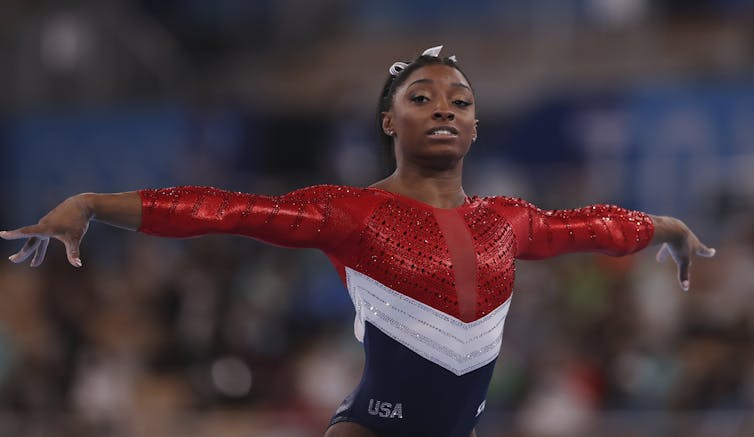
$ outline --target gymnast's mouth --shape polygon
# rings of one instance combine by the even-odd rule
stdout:
[[[457,137],[459,132],[455,127],[449,126],[437,126],[430,129],[425,133],[430,137],[443,138],[452,138]]]

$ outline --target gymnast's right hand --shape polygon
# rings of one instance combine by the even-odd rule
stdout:
[[[79,248],[80,243],[88,229],[92,214],[83,195],[76,195],[65,200],[40,219],[37,224],[23,227],[13,230],[0,232],[0,237],[7,240],[26,239],[24,246],[16,253],[10,256],[9,260],[15,263],[22,263],[33,255],[30,266],[37,267],[43,262],[51,237],[60,240],[65,246],[69,263],[76,267],[82,267]]]

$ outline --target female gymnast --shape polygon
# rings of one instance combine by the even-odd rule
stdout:
[[[680,286],[688,290],[691,256],[714,256],[714,249],[706,248],[682,221],[606,205],[596,205],[574,210],[546,211],[518,198],[467,196],[462,186],[463,161],[478,133],[473,88],[453,57],[440,57],[436,46],[408,63],[394,62],[380,97],[377,116],[381,137],[394,153],[396,168],[391,175],[366,188],[328,185],[306,187],[280,196],[266,196],[189,186],[110,194],[81,193],[65,200],[34,225],[0,233],[3,239],[28,239],[22,248],[9,259],[17,264],[31,258],[31,267],[42,264],[51,237],[64,243],[69,263],[81,268],[79,245],[92,220],[157,236],[179,238],[219,233],[238,234],[280,246],[319,248],[335,266],[355,306],[354,330],[365,351],[366,361],[361,382],[336,410],[325,437],[386,436],[475,437],[474,427],[484,409],[486,394],[501,343],[503,328],[512,295],[516,259],[540,259],[571,252],[599,252],[615,256],[631,254],[651,244],[662,244],[657,260],[671,256],[677,264]]]

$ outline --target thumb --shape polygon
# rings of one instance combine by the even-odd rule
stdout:
[[[7,240],[23,239],[36,236],[41,237],[50,237],[49,233],[44,226],[40,224],[33,225],[27,226],[13,230],[5,231],[0,232],[0,238]]]
[[[716,254],[716,250],[714,248],[710,248],[706,246],[702,245],[701,246],[697,251],[696,250],[697,255],[705,257],[712,257]]]

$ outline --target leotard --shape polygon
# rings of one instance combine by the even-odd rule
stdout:
[[[381,435],[468,437],[485,407],[485,397],[502,340],[503,327],[512,297],[516,259],[540,259],[571,252],[592,251],[617,256],[633,253],[649,244],[655,228],[647,214],[607,205],[596,205],[574,210],[544,211],[521,199],[499,196],[466,198],[464,204],[454,209],[441,209],[401,195],[375,188],[322,185],[304,188],[276,197],[224,191],[207,187],[183,187],[140,191],[142,202],[142,232],[165,237],[189,237],[217,233],[238,234],[279,246],[320,249],[329,257],[345,285],[355,308],[354,333],[365,349],[366,362],[361,382],[339,407],[330,423],[354,421]]]

